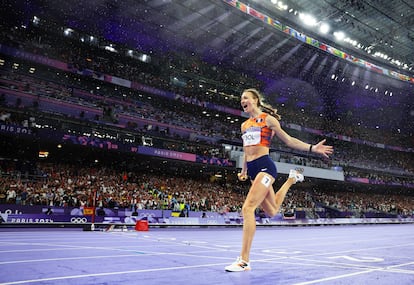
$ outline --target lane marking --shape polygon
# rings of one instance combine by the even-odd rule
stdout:
[[[51,251],[56,251],[79,250],[85,250],[82,248],[64,248],[66,249],[58,248],[50,248],[44,249],[41,248],[37,249],[24,249],[8,250],[0,251],[0,253],[10,253],[27,252],[35,252],[42,251],[40,252]]]
[[[288,255],[299,254],[303,252],[301,251],[291,251],[284,249],[268,249],[266,250],[262,250],[262,252],[267,253],[269,253],[284,254]]]
[[[385,260],[383,258],[369,257],[358,257],[358,258],[345,255],[340,256],[326,257],[329,259],[346,259],[351,261],[360,262],[381,262]]]
[[[43,262],[54,261],[75,260],[96,259],[104,258],[108,258],[129,257],[135,257],[138,255],[136,254],[129,254],[127,255],[107,255],[95,256],[75,257],[65,257],[59,258],[39,259],[33,259],[10,261],[6,261],[0,262],[0,265],[9,264],[27,263],[34,262]],[[136,252],[139,254],[144,254],[146,253],[140,252]]]
[[[404,266],[410,265],[414,265],[414,261],[412,262],[411,262],[395,265],[386,267],[389,268],[394,268]]]
[[[388,249],[393,248],[410,246],[414,246],[414,243],[409,243],[405,244],[393,245],[376,247],[366,248],[361,248],[346,250],[339,251],[318,253],[310,254],[305,254],[301,256],[303,257],[308,257],[321,256],[335,254],[347,253],[354,252],[367,251],[381,249]]]
[[[50,281],[85,278],[107,276],[116,275],[131,274],[147,272],[155,272],[164,271],[177,270],[195,268],[199,268],[217,266],[228,265],[228,263],[215,263],[213,264],[205,264],[201,265],[183,266],[173,267],[150,269],[146,269],[126,271],[111,272],[101,273],[86,274],[80,275],[74,275],[55,277],[36,279],[24,280],[0,283],[0,285],[8,285],[21,284],[41,282]]]
[[[325,278],[318,279],[310,281],[303,282],[292,284],[295,285],[304,285],[318,283],[339,279],[350,277],[358,275],[371,273],[377,271],[395,273],[413,274],[414,276],[414,271],[410,270],[396,270],[394,269],[388,270],[387,267],[384,268],[379,268],[368,270],[357,272],[346,274],[333,276]]]
[[[376,271],[378,271],[378,269],[372,269],[374,270],[369,270],[352,273],[341,275],[334,276],[330,277],[324,278],[319,279],[305,282],[295,283],[292,285],[304,285],[317,283],[329,281],[333,280],[338,279],[355,276],[358,275],[370,273]]]

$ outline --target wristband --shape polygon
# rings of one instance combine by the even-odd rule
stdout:
[[[309,148],[309,153],[312,153],[312,149],[313,145],[311,144]]]

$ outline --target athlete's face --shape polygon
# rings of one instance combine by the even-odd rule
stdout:
[[[257,100],[251,92],[243,92],[241,98],[241,105],[243,109],[244,112],[251,112],[253,107],[257,106]]]

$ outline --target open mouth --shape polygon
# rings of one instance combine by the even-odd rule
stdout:
[[[243,108],[244,109],[245,109],[249,106],[247,104],[242,106]]]

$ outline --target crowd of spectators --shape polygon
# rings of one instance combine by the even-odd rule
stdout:
[[[79,167],[79,165],[40,163],[36,169],[36,173],[30,177],[26,174],[16,170],[12,167],[2,171],[2,176],[0,193],[1,203],[13,203],[21,205],[41,205],[65,207],[77,207],[92,206],[92,198],[97,190],[96,206],[107,208],[128,208],[132,210],[151,209],[167,209],[172,210],[177,209],[180,203],[185,203],[192,211],[237,212],[241,209],[243,198],[242,194],[231,188],[224,187],[220,184],[203,179],[191,179],[180,177],[147,173],[139,173],[122,171],[109,167]],[[13,164],[7,163],[8,168]]]
[[[349,173],[354,173],[360,168],[365,178],[367,170],[377,170],[367,174],[378,178],[375,180],[383,181],[412,183],[412,178],[403,176],[407,173],[412,173],[410,158],[403,153],[389,150],[384,150],[379,153],[377,148],[361,145],[355,151],[353,147],[354,143],[337,141],[334,159],[326,162],[317,158],[296,156],[282,146],[276,146],[280,151],[286,151],[278,161],[323,168],[329,168],[333,166],[342,166]],[[147,102],[142,102],[137,106],[119,100],[119,106],[123,108],[123,112],[146,119],[148,123],[155,122],[169,122],[171,126],[180,126],[198,134],[206,134],[205,130],[214,130],[213,135],[227,138],[229,140],[236,140],[238,133],[234,127],[222,125],[220,120],[213,121],[195,117],[191,110],[174,108],[175,109],[160,114],[159,110],[168,110],[168,103],[156,108]],[[85,95],[82,100],[72,97],[62,86],[42,80],[23,75],[11,73],[2,73],[2,79],[1,84],[5,87],[45,97],[50,97],[71,98],[65,102],[79,102],[79,104],[100,108],[99,104],[103,104],[103,100],[98,99],[93,102],[94,97],[85,100]],[[228,159],[228,152],[224,151],[220,144],[216,144],[206,141],[204,146],[198,141],[192,142],[188,136],[186,139],[169,141],[164,139],[154,139],[155,146],[160,148],[193,153],[201,155],[212,155]],[[160,131],[157,127],[150,131],[141,127],[139,134],[156,134]],[[165,128],[162,133],[163,138],[169,135]],[[16,102],[15,107],[22,109],[21,102]],[[190,121],[193,125],[191,130],[186,121]],[[382,179],[384,170],[388,174]],[[10,114],[5,117],[10,122]],[[53,128],[63,129],[60,125]],[[176,117],[187,119],[180,121]],[[347,169],[354,167],[353,172]],[[29,120],[33,120],[32,114]],[[216,125],[221,126],[218,130]],[[298,138],[302,134],[298,133]]]
[[[320,204],[327,207],[331,207],[340,211],[348,212],[352,212],[355,217],[363,217],[365,213],[384,213],[397,214],[401,216],[412,216],[414,213],[414,209],[413,205],[414,197],[408,195],[388,193],[386,194],[382,194],[362,192],[344,191],[335,191],[329,192],[312,189],[310,194],[315,204]]]
[[[163,100],[154,96],[149,100],[142,97],[138,101],[139,95],[134,99],[126,99],[118,95],[111,85],[106,87],[106,93],[100,94],[93,94],[73,87],[77,80],[69,75],[64,76],[65,82],[59,84],[37,77],[33,77],[19,73],[5,72],[1,73],[0,84],[5,87],[36,95],[35,100],[43,97],[59,99],[58,103],[62,101],[77,105],[86,106],[97,109],[100,115],[95,115],[96,120],[107,120],[106,108],[111,108],[110,123],[119,122],[120,116],[127,115],[128,119],[135,118],[145,120],[146,124],[138,126],[129,121],[117,125],[143,133],[149,132],[147,127],[152,124],[156,125],[151,131],[162,132],[164,137],[170,135],[169,126],[176,126],[187,129],[187,134],[195,133],[198,139],[203,138],[209,144],[218,138],[222,138],[240,144],[239,130],[236,124],[215,116],[205,117],[202,113],[202,109],[198,109],[199,115],[194,117],[194,106]],[[342,166],[356,166],[372,169],[379,168],[383,170],[396,171],[400,174],[406,172],[413,172],[410,156],[403,152],[384,150],[378,151],[378,148],[354,144],[356,143],[336,140],[335,144],[336,150],[334,158],[336,162]],[[25,107],[19,98],[14,102],[8,102],[8,106]],[[86,119],[83,111],[78,111],[78,119]],[[303,132],[296,132],[292,130],[293,135],[299,137],[304,136]],[[277,144],[275,140],[273,147],[280,150],[284,147]],[[209,146],[214,149],[221,149],[218,144]],[[163,123],[164,127],[160,128],[155,124]],[[309,141],[320,139],[315,137]],[[39,106],[34,101],[33,106]],[[225,153],[220,153],[223,158]],[[317,165],[314,161],[311,165]],[[83,84],[88,82],[84,79]],[[49,72],[47,75],[53,76]]]
[[[167,173],[161,174],[127,171],[121,171],[113,165],[83,167],[76,164],[64,164],[43,162],[38,164],[34,176],[30,177],[25,173],[18,171],[12,163],[3,161],[1,165],[0,203],[5,203],[23,205],[39,205],[65,207],[78,207],[93,206],[94,191],[97,191],[96,206],[102,208],[126,208],[132,210],[153,209],[178,210],[183,202],[190,211],[235,212],[240,212],[248,187],[248,183],[218,183],[206,177],[193,178],[174,176]],[[352,211],[359,217],[368,212],[373,212],[391,214],[403,216],[412,216],[414,212],[413,196],[402,193],[397,194],[383,193],[369,193],[350,191],[331,191],[304,184],[305,186],[294,187],[288,194],[281,208],[282,212],[294,211],[298,209],[310,211],[316,207],[330,207],[342,211]]]

